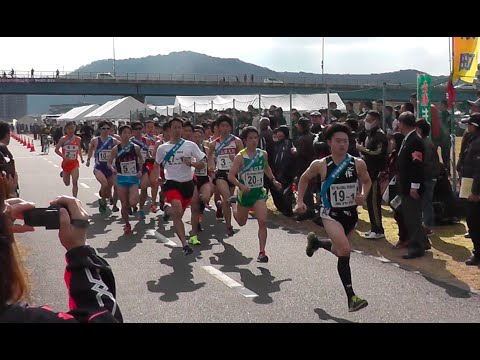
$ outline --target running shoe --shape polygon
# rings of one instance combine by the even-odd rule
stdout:
[[[370,234],[364,237],[367,239],[371,239],[374,240],[378,239],[385,238],[385,235],[382,233],[377,233],[372,231],[372,232],[368,233]]]
[[[193,249],[188,245],[186,245],[183,247],[183,251],[184,255],[189,255],[193,253]]]
[[[114,205],[111,210],[113,212],[118,212],[119,210],[119,208],[115,205]]]
[[[234,231],[233,226],[227,226],[227,235],[230,237],[234,235]]]
[[[170,207],[170,206],[166,204],[164,207],[164,211],[163,220],[164,222],[168,222],[170,219],[170,214],[169,216],[168,211]]]
[[[362,299],[355,295],[349,300],[349,305],[348,303],[349,308],[349,312],[354,312],[366,307],[368,304],[368,302],[366,300]]]
[[[202,243],[198,240],[198,236],[196,235],[191,235],[190,238],[189,243],[193,245],[199,245]]]
[[[267,263],[269,260],[268,256],[264,253],[260,252],[257,258],[257,262],[263,263]]]
[[[200,222],[199,222],[197,226],[197,231],[200,232],[204,231],[204,230]]]
[[[321,246],[320,242],[315,234],[316,233],[310,232],[307,237],[307,241],[306,254],[308,257],[312,257],[313,255]]]
[[[133,215],[133,208],[131,207],[129,207],[128,213],[129,215]]]
[[[142,220],[146,219],[145,214],[143,210],[139,210],[137,213],[138,218]]]
[[[132,233],[132,231],[130,223],[126,223],[128,224],[124,225],[123,230],[124,230],[124,234],[127,235]]]
[[[63,178],[63,171],[60,172],[60,177]]]

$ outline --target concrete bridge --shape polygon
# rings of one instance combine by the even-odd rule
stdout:
[[[40,73],[20,72],[8,75],[4,72],[0,79],[0,94],[53,95],[105,95],[132,96],[143,102],[146,96],[187,96],[210,95],[287,94],[291,93],[302,94],[324,93],[328,91],[338,93],[342,99],[356,101],[381,99],[385,90],[385,100],[390,101],[408,101],[411,93],[416,92],[416,84],[394,84],[352,81],[345,83],[336,83],[327,78],[325,83],[321,83],[299,79],[290,79],[278,80],[266,78],[257,79],[252,82],[250,77],[245,81],[236,76],[186,74],[182,75],[168,74],[148,74],[132,73],[115,75],[90,73],[70,73],[61,75],[55,72]],[[458,89],[457,94],[457,101],[463,101],[476,98],[474,89]],[[445,98],[445,86],[433,86],[431,93],[432,101],[437,102]]]

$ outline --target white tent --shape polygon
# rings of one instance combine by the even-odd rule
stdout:
[[[151,110],[155,112],[159,115],[170,116],[172,116],[174,112],[175,105],[158,106],[154,105],[148,105],[148,106]]]
[[[74,108],[64,114],[58,118],[57,119],[58,122],[73,121],[79,122],[79,121],[84,119],[85,116],[100,107],[96,104],[91,104],[93,105],[88,105]]]
[[[247,111],[249,104],[258,109],[259,105],[259,94],[252,94],[250,95],[233,95],[211,96],[177,96],[175,100],[174,109],[175,112],[188,111],[201,113],[213,108],[219,110],[224,110],[230,108]],[[327,94],[311,94],[307,95],[299,94],[292,94],[292,107],[300,111],[310,111],[328,107],[328,101],[337,103],[337,109],[341,110],[345,110],[345,106],[340,96],[336,93],[330,93],[327,101]],[[285,112],[290,111],[290,94],[281,94],[279,95],[261,95],[261,108],[268,108],[272,105],[282,108]],[[169,106],[169,115],[171,115],[170,108]]]
[[[85,116],[84,117],[85,120],[97,120],[101,119],[118,120],[125,120],[129,121],[132,114],[139,112],[140,113],[151,114],[152,110],[146,105],[137,100],[130,96],[124,98],[116,100],[110,101],[99,107]]]
[[[16,119],[16,124],[32,125],[35,124],[42,124],[39,117],[29,116],[31,115],[26,115],[21,118],[17,120]]]

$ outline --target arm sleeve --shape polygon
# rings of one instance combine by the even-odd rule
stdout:
[[[164,159],[166,154],[164,150],[165,147],[161,145],[160,145],[157,150],[156,157],[156,162],[161,165]]]
[[[122,314],[117,304],[116,297],[115,279],[108,263],[102,258],[97,255],[94,249],[89,246],[82,246],[70,250],[66,255],[67,264],[65,274],[65,280],[69,295],[69,300],[70,314],[76,319],[81,322],[123,322]]]
[[[411,181],[412,185],[415,184],[419,184],[423,183],[424,179],[424,148],[423,144],[419,138],[418,140],[412,143],[411,146],[410,156],[411,158]],[[414,186],[411,187],[415,188]]]

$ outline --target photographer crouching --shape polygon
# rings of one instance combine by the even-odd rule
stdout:
[[[66,262],[65,279],[69,297],[69,305],[70,311],[66,313],[55,312],[47,306],[39,307],[31,306],[24,302],[29,298],[27,273],[19,254],[13,234],[34,231],[33,226],[14,224],[17,219],[24,219],[24,213],[35,209],[35,204],[18,198],[7,199],[9,185],[5,177],[0,177],[0,323],[11,323],[20,322],[25,323],[72,322],[92,323],[97,322],[124,322],[115,298],[115,280],[109,264],[96,254],[94,249],[86,244],[86,233],[88,221],[88,214],[82,207],[79,200],[69,196],[60,196],[49,204],[60,207],[59,214],[59,229],[58,236],[62,245],[66,250]]]

